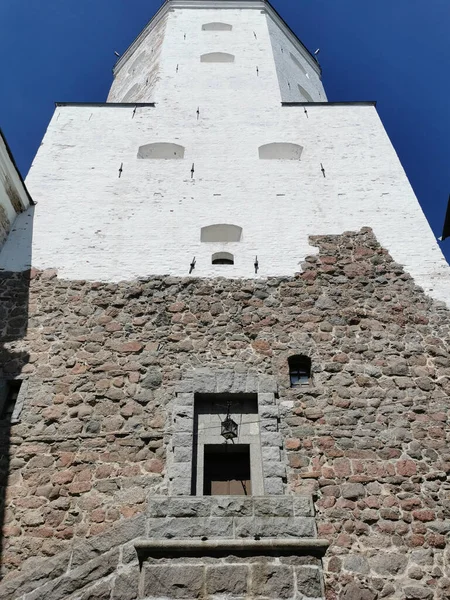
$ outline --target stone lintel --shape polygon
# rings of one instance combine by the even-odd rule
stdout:
[[[251,539],[232,540],[228,539],[200,540],[173,539],[169,540],[141,539],[134,542],[135,549],[140,559],[150,556],[155,557],[163,556],[168,557],[191,556],[225,556],[231,554],[240,556],[287,555],[304,555],[324,556],[329,546],[328,540],[322,539],[299,538],[295,539],[283,538],[278,539],[267,538],[259,540]]]

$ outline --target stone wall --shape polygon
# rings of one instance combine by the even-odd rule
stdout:
[[[12,426],[8,452],[11,459],[5,525],[4,570],[12,579],[31,570],[38,559],[57,556],[73,547],[74,540],[95,540],[144,510],[149,496],[167,493],[166,455],[171,449],[172,404],[185,373],[201,368],[268,375],[278,380],[280,426],[288,462],[287,494],[315,494],[319,535],[332,543],[325,560],[327,599],[444,598],[449,594],[447,535],[450,528],[448,475],[450,463],[447,422],[449,405],[450,361],[447,343],[450,323],[448,309],[427,297],[366,229],[356,233],[311,238],[321,253],[307,259],[297,277],[262,280],[208,280],[161,277],[115,284],[60,280],[55,271],[31,272],[28,329],[25,338],[2,343],[0,359],[5,373],[19,370],[28,380],[27,396],[20,423]],[[290,389],[286,358],[298,352],[312,356],[313,376],[311,386]],[[5,278],[0,292],[5,319],[15,314],[14,291],[22,283],[20,274]]]

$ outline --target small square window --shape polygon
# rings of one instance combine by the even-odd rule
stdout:
[[[311,360],[309,357],[296,355],[298,356],[293,356],[288,359],[290,379],[290,383],[291,387],[296,387],[310,384],[311,380]]]

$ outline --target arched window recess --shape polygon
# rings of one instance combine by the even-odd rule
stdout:
[[[210,243],[240,242],[242,237],[242,228],[238,226],[230,224],[215,224],[201,228],[201,242]]]
[[[233,29],[232,25],[226,23],[220,22],[210,22],[212,23],[207,23],[202,25],[202,30],[205,31],[230,31]]]
[[[301,63],[293,53],[290,53],[290,55],[291,59],[301,71],[304,75],[307,75],[306,69],[304,67]]]
[[[178,144],[162,142],[158,142],[156,143],[152,143],[145,145],[139,147],[137,158],[142,159],[184,159],[185,148]]]
[[[136,83],[135,83],[128,91],[125,95],[122,100],[123,103],[128,103],[131,99],[135,100],[138,93],[140,89],[140,85]]]
[[[285,160],[300,160],[303,151],[303,147],[297,144],[281,142],[277,142],[264,145],[259,147],[259,158],[262,159]]]
[[[214,53],[209,53],[201,55],[200,60],[203,63],[231,63],[235,62],[235,56],[231,54],[227,53],[219,52],[212,52]]]
[[[234,265],[234,257],[231,253],[225,252],[219,252],[212,255],[212,264],[215,265]]]
[[[305,100],[309,102],[313,102],[313,99],[309,93],[300,85],[298,85],[298,88],[301,95]]]

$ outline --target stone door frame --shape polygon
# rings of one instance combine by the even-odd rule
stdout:
[[[169,495],[174,496],[194,496],[192,483],[194,435],[194,407],[196,394],[256,394],[260,424],[261,454],[264,495],[284,495],[287,468],[282,458],[283,441],[279,429],[279,409],[277,396],[278,386],[274,377],[255,374],[245,370],[240,371],[201,369],[196,369],[185,374],[178,387],[173,404],[171,431],[171,441],[169,445],[168,462]]]

